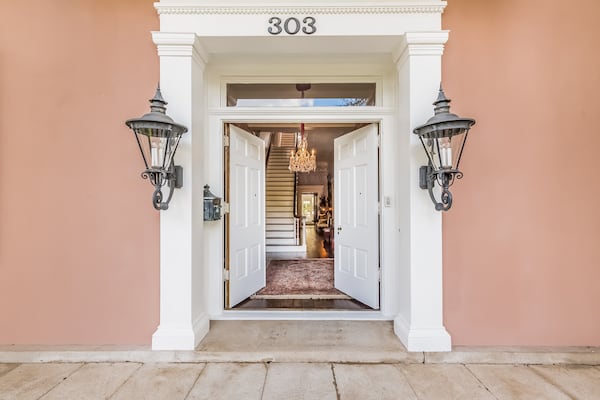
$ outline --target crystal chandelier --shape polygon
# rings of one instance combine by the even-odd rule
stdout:
[[[289,162],[289,170],[293,172],[310,172],[316,170],[316,156],[314,148],[310,153],[307,149],[307,138],[305,134],[304,127],[304,122],[301,125],[301,137],[300,146],[296,152],[292,149]]]

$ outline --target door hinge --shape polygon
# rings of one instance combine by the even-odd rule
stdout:
[[[378,270],[378,279],[380,283],[382,279],[381,280],[382,276],[382,271],[380,267]]]
[[[381,135],[378,134],[377,137],[377,144],[378,148],[381,148]]]
[[[223,202],[222,205],[222,214],[228,214],[230,211],[230,204],[226,202]]]
[[[228,136],[224,136],[223,139],[223,146],[225,147],[229,147],[230,145],[230,137]]]
[[[226,269],[223,269],[223,281],[229,281],[230,279],[230,271]]]

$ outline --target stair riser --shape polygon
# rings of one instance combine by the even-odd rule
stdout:
[[[266,199],[269,200],[293,200],[294,198],[294,193],[293,188],[285,191],[281,190],[277,190],[275,186],[271,186],[266,189],[267,193],[266,194]]]
[[[271,239],[267,238],[266,241],[266,245],[295,245],[296,243],[295,239]]]
[[[267,214],[278,213],[289,213],[294,214],[294,209],[293,211],[292,207],[267,207]]]
[[[270,231],[269,231],[267,231],[266,234],[266,239],[294,239],[295,241],[295,235],[293,231],[291,232]]]
[[[283,200],[270,200],[272,201],[267,200],[266,203],[266,207],[267,209],[271,209],[271,207],[287,207],[288,209],[293,207],[294,206],[294,202],[290,200],[287,201]]]
[[[266,224],[267,226],[274,225],[294,225],[294,218],[286,217],[288,218],[275,218],[267,217],[266,220]]]
[[[270,211],[266,212],[266,217],[269,218],[288,218],[293,217],[293,213],[292,211],[284,212],[268,212]]]
[[[269,224],[267,225],[266,226],[266,231],[268,232],[273,231],[282,232],[286,232],[294,234],[294,226],[292,225],[277,225]]]

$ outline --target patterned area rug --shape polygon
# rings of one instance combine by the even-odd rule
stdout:
[[[260,290],[253,298],[286,298],[290,299],[294,298],[299,299],[305,298],[324,299],[345,299],[349,297],[340,291],[334,288],[334,259],[315,259],[277,260],[272,260],[267,267],[266,276],[266,287]]]

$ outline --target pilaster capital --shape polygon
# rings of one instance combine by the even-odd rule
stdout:
[[[401,43],[393,54],[393,59],[397,66],[399,67],[407,61],[411,56],[441,56],[444,50],[444,46],[448,39],[449,31],[437,31],[435,32],[408,32],[404,34]]]
[[[157,47],[159,57],[188,57],[192,58],[194,62],[204,67],[209,61],[209,55],[202,45],[197,35],[193,33],[160,32],[152,31],[152,37],[153,41]]]

